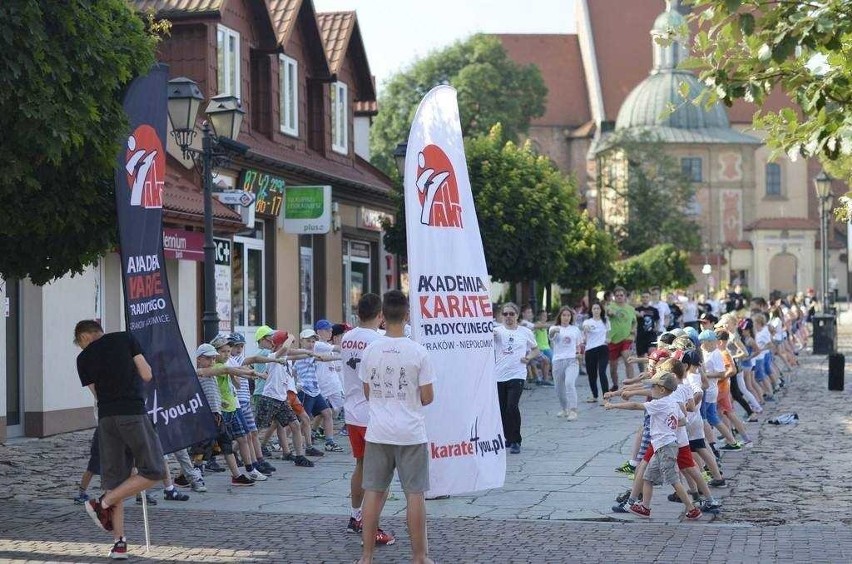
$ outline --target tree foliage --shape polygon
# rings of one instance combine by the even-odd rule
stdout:
[[[777,151],[784,151],[792,156],[821,156],[833,161],[841,155],[852,155],[852,3],[847,0],[822,0],[818,2],[757,0],[693,0],[696,9],[691,19],[700,28],[694,42],[695,57],[686,63],[688,67],[698,70],[700,77],[710,88],[702,100],[709,103],[720,100],[729,106],[738,99],[754,102],[760,109],[756,116],[756,124],[767,129],[769,145]],[[774,112],[761,107],[768,96],[774,90],[780,90],[799,106],[799,111],[790,106]]]
[[[664,288],[681,288],[689,286],[695,283],[695,279],[689,267],[689,253],[671,244],[664,244],[655,246],[638,255],[615,263],[615,283],[626,288],[639,289],[647,289],[657,286]]]
[[[449,84],[457,89],[463,136],[468,137],[488,134],[493,125],[500,123],[506,139],[516,141],[519,133],[525,133],[531,119],[543,115],[547,90],[538,67],[531,65],[521,66],[509,59],[498,38],[486,35],[474,35],[468,39],[432,53],[391,78],[386,84],[379,99],[380,110],[371,129],[371,150],[373,164],[389,173],[395,168],[392,153],[398,143],[407,140],[410,126],[419,103],[428,91],[438,84]]]
[[[677,159],[668,153],[664,144],[650,134],[622,131],[614,134],[609,142],[609,148],[602,158],[604,165],[623,172],[602,175],[602,187],[606,193],[610,189],[626,210],[625,221],[608,223],[607,228],[615,238],[620,249],[627,256],[637,255],[656,245],[673,244],[686,251],[696,251],[700,249],[701,241],[700,227],[695,220],[695,216],[688,213],[694,204],[695,188],[690,179],[685,176]]]
[[[574,288],[593,287],[599,282],[596,275],[606,276],[617,253],[614,243],[609,235],[600,231],[588,217],[579,211],[579,200],[575,185],[545,157],[535,154],[528,143],[521,146],[505,140],[498,124],[487,135],[468,139],[465,144],[472,190],[489,273],[497,280],[509,282],[536,280],[542,283],[560,282]],[[400,205],[395,226],[386,225],[385,245],[390,252],[402,255],[406,254],[405,219],[402,198],[398,193],[396,197]]]
[[[145,73],[155,61],[156,38],[146,30],[145,23],[124,0],[33,0],[25,2],[0,2],[0,126],[5,140],[0,146],[0,161],[4,164],[0,182],[0,201],[4,202],[0,230],[0,275],[7,278],[30,278],[35,284],[43,284],[69,273],[78,273],[116,243],[116,222],[113,176],[120,138],[128,126],[122,107],[122,90],[135,76]]]

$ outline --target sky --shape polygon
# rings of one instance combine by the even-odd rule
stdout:
[[[431,52],[478,32],[495,33],[575,33],[574,14],[574,0],[314,0],[315,9],[319,12],[356,10],[371,70],[381,91],[383,83],[388,77]]]

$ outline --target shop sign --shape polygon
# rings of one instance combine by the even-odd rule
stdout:
[[[204,240],[204,236],[202,232],[194,232],[176,229],[163,228],[163,246],[165,258],[170,259],[194,261],[200,262],[204,260],[204,253],[203,248]]]
[[[382,230],[382,223],[386,217],[390,219],[392,224],[392,218],[389,214],[376,210],[364,207],[361,207],[357,219],[357,227],[362,229],[381,232]]]
[[[218,315],[220,332],[231,332],[232,310],[232,278],[231,255],[232,244],[230,240],[222,239],[214,239],[215,251],[214,250],[215,265],[214,276],[215,280],[216,310]]]
[[[329,232],[331,225],[331,186],[286,186],[284,193],[283,225],[285,233],[302,234],[323,234]]]
[[[243,191],[252,193],[256,197],[255,212],[260,215],[267,216],[278,216],[281,210],[286,183],[283,178],[253,169],[246,169],[242,172],[238,188]]]

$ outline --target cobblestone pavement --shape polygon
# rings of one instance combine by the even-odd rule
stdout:
[[[630,412],[607,412],[595,405],[581,404],[580,420],[571,423],[553,417],[558,407],[552,389],[537,388],[523,395],[524,454],[509,457],[505,487],[428,503],[430,551],[441,562],[560,562],[709,560],[721,562],[852,562],[852,518],[848,517],[852,488],[847,485],[852,417],[850,392],[828,392],[826,357],[801,356],[802,366],[789,376],[789,384],[763,419],[795,410],[801,418],[796,426],[750,425],[750,433],[758,435],[753,450],[724,454],[724,471],[732,487],[714,492],[724,498],[724,512],[715,519],[707,517],[696,523],[682,523],[679,506],[655,495],[652,520],[610,513],[612,498],[630,484],[611,470],[627,457],[638,418]],[[276,477],[253,488],[230,489],[223,475],[207,475],[209,492],[185,502],[151,508],[152,550],[144,557],[156,561],[189,560],[209,561],[352,562],[360,551],[357,537],[343,532],[348,504],[348,483],[352,465],[348,453],[332,453],[319,460],[315,469],[298,469],[278,461]],[[70,500],[88,455],[90,430],[42,439],[22,439],[0,446],[0,500],[0,561],[93,561],[104,555],[109,541]],[[377,562],[407,562],[409,547],[404,524],[404,502],[397,485],[388,503],[382,524],[395,531],[400,542],[381,550]],[[131,504],[127,521],[132,553],[142,560],[141,510]],[[852,325],[840,325],[840,349],[852,350]],[[581,400],[585,397],[585,383],[578,382]]]

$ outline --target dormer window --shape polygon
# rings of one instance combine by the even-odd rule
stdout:
[[[232,95],[240,99],[240,33],[218,24],[217,29],[217,66],[218,94]]]
[[[348,88],[346,84],[341,82],[336,82],[331,84],[331,94],[330,99],[332,139],[332,149],[336,152],[343,154],[348,154]]]
[[[279,77],[280,83],[279,91],[280,129],[283,133],[294,136],[298,136],[298,121],[299,117],[298,112],[298,66],[297,61],[284,55],[279,55]]]

